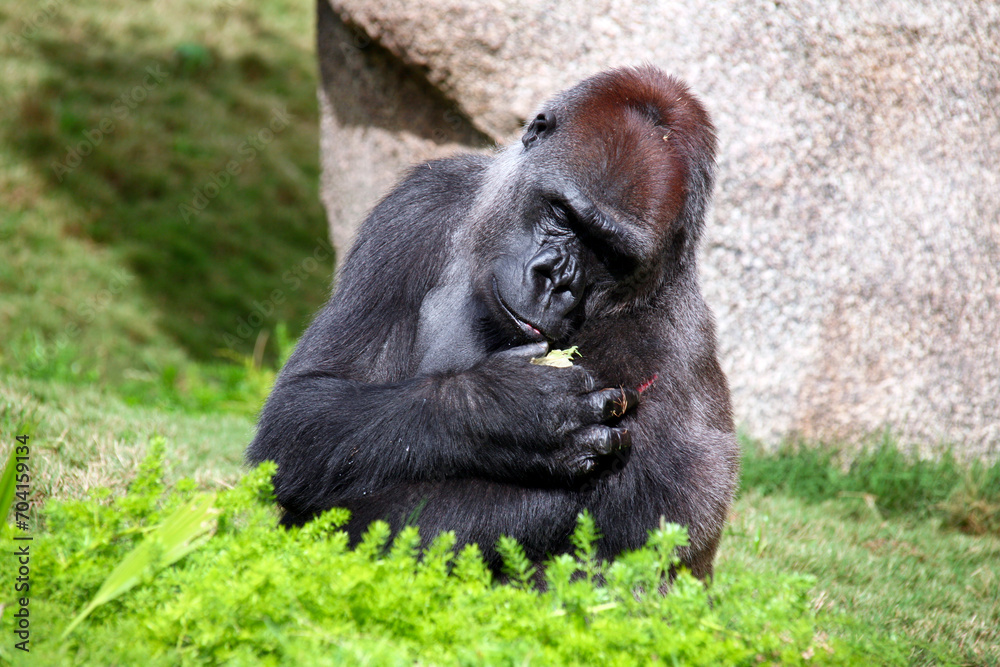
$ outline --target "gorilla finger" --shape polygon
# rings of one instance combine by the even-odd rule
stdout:
[[[551,471],[558,476],[563,476],[574,479],[587,475],[594,470],[597,464],[597,458],[591,453],[586,453],[574,452],[557,457],[552,460]]]
[[[573,374],[573,380],[579,386],[578,395],[585,395],[595,391],[597,384],[595,378],[591,373],[581,366],[574,366],[567,370]]]
[[[593,454],[605,456],[625,450],[631,447],[631,435],[627,428],[592,425],[578,430],[574,435],[574,444],[579,448],[587,450]]]
[[[590,393],[590,404],[597,421],[605,421],[622,417],[639,404],[639,394],[635,389],[620,387],[605,389]]]
[[[631,434],[628,428],[618,427],[612,427],[608,429],[609,431],[609,439],[612,453],[620,452],[631,448],[632,444],[632,439]]]
[[[543,342],[533,343],[510,348],[498,352],[494,355],[499,358],[520,359],[530,360],[530,359],[546,355],[549,349],[549,343],[544,341]]]

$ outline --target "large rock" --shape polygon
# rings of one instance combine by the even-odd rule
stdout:
[[[924,450],[952,442],[971,455],[1000,454],[1000,106],[1000,5],[972,0],[949,3],[896,3],[879,0],[783,2],[526,2],[319,0],[319,48],[322,76],[324,196],[336,245],[343,249],[364,213],[411,162],[515,139],[521,120],[552,93],[606,67],[649,61],[685,79],[707,104],[720,133],[719,177],[703,255],[703,289],[718,318],[722,361],[732,384],[737,420],[752,434],[765,438],[852,439],[888,428]]]

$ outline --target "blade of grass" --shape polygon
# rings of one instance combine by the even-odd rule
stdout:
[[[200,495],[177,510],[149,533],[144,541],[136,547],[125,557],[108,577],[90,602],[73,620],[61,636],[63,640],[97,607],[121,595],[139,583],[147,572],[156,571],[169,566],[207,542],[213,533],[216,525],[215,516],[218,512],[214,507],[215,493]]]
[[[16,468],[15,460],[16,445],[12,447],[6,463],[2,477],[0,477],[0,521],[5,523],[14,497],[15,490]]]

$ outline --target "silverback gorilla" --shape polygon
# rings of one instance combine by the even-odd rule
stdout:
[[[347,530],[355,542],[372,520],[385,519],[396,530],[413,521],[427,540],[443,530],[454,530],[460,543],[477,542],[494,571],[501,565],[493,548],[502,533],[516,538],[535,562],[566,550],[579,513],[589,509],[600,531],[599,554],[603,559],[642,545],[662,517],[689,527],[690,544],[680,556],[696,577],[708,577],[735,486],[739,464],[726,380],[717,361],[713,319],[699,291],[696,251],[713,182],[715,137],[707,113],[683,84],[650,66],[603,72],[554,97],[529,123],[520,142],[492,156],[469,155],[417,165],[369,214],[342,266],[334,295],[302,337],[262,411],[247,462],[276,461],[275,490],[285,525],[297,525],[336,505],[353,512]],[[570,369],[528,363],[548,349],[577,345],[582,355]]]

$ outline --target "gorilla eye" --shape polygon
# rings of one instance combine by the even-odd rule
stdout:
[[[545,203],[547,203],[549,215],[545,217],[552,225],[560,231],[579,234],[579,225],[572,211],[559,202],[550,200]]]

